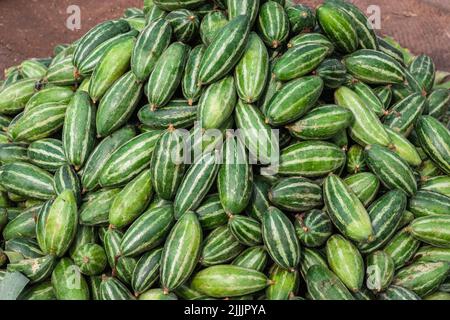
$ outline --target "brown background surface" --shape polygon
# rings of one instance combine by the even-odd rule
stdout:
[[[0,70],[12,65],[16,64],[25,59],[35,57],[45,57],[52,54],[53,48],[56,44],[70,42],[78,38],[93,26],[103,20],[121,16],[125,8],[135,6],[142,7],[143,0],[116,0],[112,1],[96,0],[0,0]],[[415,54],[425,53],[433,57],[439,69],[450,71],[450,0],[353,0],[364,12],[370,4],[380,5],[381,10],[382,24],[380,33],[391,35]],[[68,15],[65,11],[69,5],[79,5],[81,9],[81,30],[71,31],[64,26]],[[314,7],[321,3],[321,0],[299,0],[298,2],[310,5]]]

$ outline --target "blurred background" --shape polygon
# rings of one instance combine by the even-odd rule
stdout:
[[[112,1],[90,0],[0,0],[0,71],[27,58],[51,56],[55,45],[74,41],[96,24],[107,19],[120,17],[125,9],[129,7],[142,7],[144,0],[116,0]],[[408,48],[415,54],[425,53],[433,57],[439,70],[450,71],[450,0],[353,0],[365,13],[369,5],[378,5],[381,9],[381,29],[379,33],[392,36],[404,46]],[[69,15],[66,11],[69,5],[78,5],[81,10],[81,29],[72,31],[66,27],[66,21]],[[316,8],[323,0],[300,0],[295,2],[306,4]]]

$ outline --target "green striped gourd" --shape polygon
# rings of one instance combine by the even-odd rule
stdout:
[[[427,104],[423,113],[432,116],[438,119],[442,118],[447,112],[450,105],[450,94],[449,90],[441,88],[443,89],[436,89],[432,91],[429,95],[427,99]]]
[[[77,68],[77,72],[82,76],[86,77],[91,75],[94,70],[96,66],[104,55],[110,48],[123,39],[130,36],[135,36],[139,34],[136,30],[132,30],[126,33],[121,33],[105,41],[94,49],[91,53],[89,53],[83,61],[79,64]]]
[[[436,164],[431,160],[427,159],[428,160],[424,160],[419,168],[418,172],[420,177],[421,182],[422,181],[426,181],[431,178],[434,177],[440,176],[440,175],[444,174]],[[421,147],[420,150],[424,153],[423,149]]]
[[[263,240],[269,254],[272,258],[280,267],[291,270],[296,268],[300,260],[300,246],[299,241],[296,236],[295,229],[292,223],[284,213],[275,207],[270,207],[263,217],[262,222]]]
[[[197,118],[197,106],[189,106],[187,102],[180,103],[179,101],[171,101],[163,108],[155,110],[151,110],[151,106],[147,105],[141,108],[138,113],[138,117],[141,123],[150,128],[159,129],[167,129],[171,125],[177,129],[184,128],[188,128],[192,126]]]
[[[147,9],[145,14],[146,16],[146,24],[149,25],[150,23],[159,19],[163,19],[167,14],[167,12],[163,10],[159,7],[155,5],[152,3]]]
[[[377,145],[367,146],[366,149],[367,163],[372,170],[386,187],[390,189],[393,189],[397,188],[403,191],[409,195],[413,195],[417,190],[417,184],[413,172],[407,163],[395,153],[387,148]]]
[[[450,197],[436,192],[424,190],[419,190],[410,200],[408,210],[410,210],[414,215],[417,218],[425,216],[438,215],[450,215]]]
[[[334,144],[320,141],[304,141],[293,144],[282,150],[280,156],[280,164],[278,170],[279,173],[283,175],[293,175],[307,177],[319,177],[324,176],[343,166],[345,162],[345,152]]]
[[[259,12],[258,19],[257,23],[258,31],[266,45],[272,49],[276,49],[286,42],[289,35],[290,28],[289,19],[287,14],[282,5],[274,1],[268,1],[261,5]]]
[[[88,279],[90,289],[91,299],[97,301],[101,300],[100,286],[101,285],[102,277],[100,276],[93,276]]]
[[[413,60],[409,66],[409,70],[414,78],[418,81],[424,91],[428,93],[431,92],[435,81],[436,67],[431,57],[424,55],[420,55]]]
[[[215,181],[219,167],[220,167],[214,154],[206,153],[190,166],[183,179],[174,200],[175,218],[178,219],[185,213],[190,210],[194,210],[199,206],[211,187]]]
[[[109,221],[112,226],[119,228],[125,227],[135,220],[145,209],[148,205],[153,195],[153,189],[152,187],[150,170],[147,169],[139,174],[123,188],[121,192],[115,198],[111,206],[109,214]]]
[[[28,239],[34,238],[37,236],[36,231],[36,217],[38,217],[40,211],[42,206],[38,205],[27,209],[21,212],[17,215],[13,217],[11,208],[3,209],[8,216],[9,222],[3,222],[2,225],[5,225],[2,235],[5,241],[9,241],[8,240],[21,238]]]
[[[54,184],[53,186],[57,196],[66,190],[71,190],[76,198],[77,204],[81,202],[81,190],[80,181],[78,176],[75,170],[70,166],[66,164],[60,167],[55,173],[54,180]]]
[[[135,267],[137,263],[137,258],[131,257],[120,256],[117,258],[117,262],[114,270],[113,271],[114,273],[118,278],[121,282],[128,286],[130,286],[132,279],[132,275]]]
[[[431,191],[439,193],[448,197],[450,197],[450,177],[445,175],[441,176],[439,176],[429,179],[423,183],[420,187],[421,190],[424,190]]]
[[[314,209],[302,214],[297,215],[294,225],[296,232],[297,236],[302,244],[308,247],[318,247],[324,244],[325,242],[332,234],[333,229],[331,221],[326,212],[319,210]]]
[[[235,81],[233,77],[229,76],[219,81],[214,83],[207,88],[202,95],[199,102],[199,108],[197,118],[202,128],[206,130],[209,129],[216,129],[222,126],[232,114],[236,104],[237,96],[235,86]]]
[[[333,3],[348,14],[351,18],[357,33],[360,48],[377,50],[379,49],[378,39],[375,32],[368,19],[360,9],[355,5],[349,2],[342,0],[331,0],[326,3]]]
[[[240,15],[246,15],[250,17],[250,22],[252,26],[258,15],[259,10],[260,6],[260,0],[225,0],[229,21]]]
[[[416,294],[412,291],[405,288],[399,286],[391,285],[385,291],[381,293],[378,297],[380,300],[421,300],[421,298]]]
[[[238,215],[234,216],[231,216],[228,224],[228,228],[237,240],[241,243],[248,246],[255,246],[262,243],[262,236],[261,225],[259,221],[255,219],[245,216]]]
[[[328,47],[329,49],[329,54],[333,53],[334,49],[334,46],[326,36],[320,33],[303,33],[305,34],[300,34],[290,39],[290,40],[287,46],[288,48],[292,48],[296,46],[300,46],[308,44],[321,44]]]
[[[311,32],[315,29],[317,21],[314,12],[308,6],[300,4],[290,6],[286,6],[285,9],[289,19],[291,32],[295,34]]]
[[[413,93],[413,94],[400,101],[390,109],[389,113],[384,119],[384,124],[388,126],[397,132],[404,135],[408,135],[411,130],[417,119],[422,113],[425,107],[426,103],[426,98],[418,93]]]
[[[261,221],[262,217],[270,206],[270,202],[268,196],[271,186],[269,182],[259,176],[255,176],[253,183],[253,189],[249,204],[246,210],[250,216],[256,219]]]
[[[46,247],[45,240],[45,230],[46,220],[52,207],[54,201],[53,199],[46,202],[41,206],[39,208],[37,212],[37,219],[34,224],[34,234],[36,238],[36,241],[38,245],[42,252],[44,252]],[[74,236],[75,238],[75,233]]]
[[[190,42],[197,34],[199,29],[200,23],[198,16],[193,12],[189,10],[185,9],[180,9],[178,10],[172,11],[165,16],[165,20],[169,22],[173,30],[173,34],[178,41],[186,43]]]
[[[351,174],[355,174],[357,173],[366,171],[367,169],[365,158],[364,150],[360,145],[356,144],[352,146],[351,146],[349,150],[347,152],[347,172]]]
[[[353,119],[353,115],[351,111],[345,108],[334,105],[325,105],[313,109],[298,121],[287,127],[292,135],[300,139],[307,140],[315,140],[328,139],[333,137],[338,133],[350,126]]]
[[[120,251],[123,256],[134,256],[154,248],[163,242],[173,225],[174,220],[173,213],[173,206],[169,204],[161,207],[150,209],[139,217],[127,230],[124,235],[120,245]]]
[[[413,237],[423,242],[434,246],[446,248],[450,248],[450,234],[449,230],[450,222],[450,215],[440,215],[438,216],[429,216],[418,218],[413,221],[409,227],[409,229]]]
[[[231,229],[226,226],[220,226],[212,231],[205,239],[202,245],[202,249],[200,259],[200,263],[205,266],[207,266],[223,264],[232,260],[243,251],[244,247],[233,234],[231,231]]]
[[[387,254],[383,251],[377,251],[367,256],[366,261],[366,282],[367,288],[378,293],[383,291],[387,289],[393,280],[395,269],[394,263],[392,258]]]
[[[303,247],[300,256],[300,272],[304,280],[305,279],[306,281],[306,276],[309,269],[310,268],[314,265],[319,265],[324,267],[328,269],[328,265],[325,258],[323,253],[317,249],[307,248],[309,247]]]
[[[325,266],[317,264],[311,266],[308,270],[306,274],[306,281],[308,293],[313,300],[354,300],[354,298],[346,287],[336,275]]]
[[[283,88],[274,95],[270,103],[266,114],[268,122],[273,126],[277,126],[293,122],[310,110],[316,103],[322,93],[324,84],[321,78],[316,76],[308,76],[288,82]]]
[[[326,252],[328,263],[331,269],[352,292],[358,292],[362,286],[364,278],[364,262],[362,257],[355,245],[340,235],[333,235],[328,240],[326,246]]]
[[[117,80],[129,69],[132,50],[135,44],[136,40],[134,36],[129,36],[121,39],[121,41],[116,43],[108,49],[96,66],[92,75],[89,85],[89,94],[93,101],[95,103],[100,100],[111,86]]]
[[[182,216],[172,229],[165,243],[161,259],[161,285],[167,290],[172,290],[179,287],[188,280],[197,265],[201,250],[202,236],[202,230],[196,214],[192,212],[188,212]]]
[[[10,117],[0,114],[0,128],[1,130],[5,130],[9,125],[9,123],[10,123],[12,119]]]
[[[214,82],[220,79],[230,72],[232,69],[238,62],[245,50],[250,30],[250,19],[246,16],[237,16],[221,29],[216,35],[211,43],[207,48],[205,54],[202,59],[200,70],[200,85],[206,85]]]
[[[183,95],[188,102],[191,107],[195,102],[197,102],[202,94],[202,87],[198,86],[199,80],[199,76],[201,61],[204,55],[206,49],[206,45],[198,45],[191,50],[187,59],[186,65],[182,81],[182,89]]]
[[[351,89],[356,93],[366,106],[374,112],[379,117],[385,114],[386,112],[382,103],[378,97],[372,89],[367,85],[360,81],[355,80],[351,85]]]
[[[133,138],[135,135],[134,127],[126,126],[116,131],[102,140],[94,149],[85,163],[81,177],[81,182],[84,190],[89,191],[93,190],[99,186],[99,180],[102,169],[114,152],[122,145]]]
[[[271,283],[266,289],[266,300],[286,300],[290,297],[295,295],[297,291],[299,283],[299,275],[298,271],[290,271],[279,267],[279,266],[275,264],[271,267],[269,278]]]
[[[9,253],[13,252],[17,254],[26,259],[42,257],[43,255],[42,251],[41,251],[37,242],[35,239],[20,238],[16,238],[5,242],[4,252]]]
[[[450,248],[442,248],[431,246],[422,246],[417,252],[414,257],[414,261],[425,262],[437,262],[441,261],[448,262],[450,261]]]
[[[93,243],[86,243],[77,249],[74,254],[73,259],[75,264],[79,267],[81,272],[86,275],[91,276],[99,274],[104,270],[107,264],[107,258],[103,247],[97,244]]]
[[[47,67],[43,64],[40,62],[36,60],[30,59],[31,60],[26,60],[22,62],[19,68],[20,68],[20,72],[24,78],[33,79],[42,79],[45,75],[47,71]]]
[[[423,149],[433,162],[443,171],[448,174],[450,174],[450,163],[448,160],[450,157],[450,132],[442,123],[430,116],[421,116],[417,122],[415,128],[420,144]]]
[[[227,18],[222,11],[212,11],[205,15],[201,22],[200,27],[200,35],[203,43],[207,46],[212,42],[214,38],[218,31],[222,29],[228,22]],[[242,2],[234,1],[237,3],[241,3]]]
[[[333,223],[344,235],[353,240],[359,242],[365,242],[373,238],[373,231],[369,215],[361,202],[357,197],[345,184],[338,176],[330,175],[325,179],[324,190],[324,198],[328,213]]]
[[[152,110],[162,107],[168,103],[174,94],[182,79],[183,73],[188,56],[189,50],[188,46],[180,42],[177,42],[170,45],[162,54],[157,61],[146,86],[146,93]]]
[[[172,200],[175,196],[184,174],[185,166],[183,163],[183,153],[184,143],[183,136],[176,131],[173,127],[170,127],[166,132],[162,134],[155,147],[150,164],[150,168],[152,185],[157,195],[161,198],[167,200]]]
[[[21,195],[33,198],[46,200],[52,198],[55,194],[53,187],[53,177],[47,172],[34,165],[22,162],[8,164],[3,166],[0,177],[2,182],[2,186],[8,191]]]
[[[368,209],[369,216],[372,222],[373,234],[373,238],[371,242],[367,243],[358,244],[359,250],[363,253],[371,253],[376,250],[382,248],[390,240],[397,230],[400,223],[407,204],[407,197],[401,190],[394,190],[388,192],[375,201]]]
[[[156,301],[163,300],[178,300],[177,296],[173,293],[169,293],[167,292],[163,289],[152,289],[143,293],[139,296],[139,300],[158,300]]]
[[[97,231],[94,227],[88,226],[83,226],[81,225],[77,227],[77,231],[75,236],[68,251],[69,256],[73,259],[74,255],[74,254],[78,249],[79,248],[85,244],[90,243],[96,243],[97,241]]]
[[[195,274],[191,284],[192,288],[208,296],[217,298],[234,297],[254,293],[264,289],[269,283],[267,277],[262,273],[254,270],[232,265],[217,265],[202,270],[196,274]]]
[[[409,211],[405,210],[402,215],[400,222],[397,228],[397,230],[399,230],[410,224],[414,219],[414,214]]]
[[[249,202],[252,190],[253,175],[251,166],[249,166],[245,147],[240,139],[233,137],[228,137],[225,143],[224,152],[224,162],[220,167],[217,180],[217,186],[221,203],[227,214],[239,214],[246,208]]]
[[[256,106],[249,104],[245,104],[241,101],[239,101],[235,110],[235,116],[236,126],[240,131],[240,139],[242,139],[250,154],[263,163],[269,164],[278,151],[278,142],[274,133],[269,125],[265,123],[264,116],[260,110]]]
[[[81,205],[79,214],[80,224],[85,225],[91,226],[96,225],[103,225],[109,222],[109,212],[112,204],[117,195],[120,193],[121,189],[104,189],[92,194],[92,198],[86,201]]]
[[[92,52],[106,41],[122,33],[127,32],[130,28],[128,24],[125,20],[119,20],[115,21],[107,21],[97,25],[86,33],[80,40],[75,47],[73,58],[73,62],[76,67],[80,68],[84,61]]]
[[[303,76],[308,74],[319,66],[329,53],[329,48],[326,46],[318,44],[306,44],[301,46],[297,46],[290,49],[276,61],[273,72],[277,79],[281,81],[289,81]]]
[[[76,93],[67,107],[64,120],[63,133],[63,147],[69,163],[75,166],[77,172],[84,164],[94,147],[95,141],[95,118],[96,108],[92,104],[89,95],[86,93],[81,91]]]
[[[346,77],[347,73],[346,69],[342,62],[336,59],[325,59],[316,69],[314,72],[317,76],[321,77],[324,82],[325,87],[333,89],[339,88],[346,81]]]
[[[139,260],[133,272],[132,279],[132,286],[135,296],[137,296],[151,288],[154,283],[159,279],[160,271],[160,264],[162,252],[163,248],[158,248],[143,254]]]
[[[40,105],[48,103],[56,103],[65,104],[69,103],[74,93],[71,87],[66,87],[54,86],[50,86],[42,89],[34,94],[28,101],[25,107],[25,114],[35,108],[40,107]]]
[[[155,145],[160,135],[160,131],[151,131],[149,132],[143,133],[124,143],[117,149],[113,152],[100,173],[99,182],[102,187],[109,187],[124,184],[136,177],[149,163]]]
[[[72,55],[68,55],[70,56],[65,57],[56,63],[51,65],[48,69],[47,73],[41,83],[48,83],[52,85],[63,86],[68,86],[75,85],[81,81],[81,77],[77,72],[72,60]]]
[[[37,284],[26,289],[22,292],[18,298],[18,300],[35,300],[39,301],[52,300],[56,300],[56,298],[53,287],[50,281],[44,281],[44,282]]]
[[[163,19],[156,19],[148,24],[138,37],[131,58],[131,70],[139,81],[146,81],[155,67],[156,63],[168,46],[169,46],[172,34],[172,29],[169,22]]]
[[[252,32],[249,37],[247,47],[241,59],[235,69],[235,77],[237,93],[241,99],[247,103],[253,103],[260,98],[266,85],[269,74],[269,54],[263,42],[256,33]],[[258,1],[252,1],[256,3]]]
[[[306,211],[323,205],[322,190],[320,186],[309,180],[301,177],[290,177],[281,179],[273,185],[268,195],[271,202],[278,207],[284,210],[295,212]]]
[[[385,110],[389,109],[392,99],[393,96],[392,89],[391,85],[385,85],[387,86],[378,87],[372,90],[374,91],[374,92],[382,103]]]
[[[403,52],[399,49],[386,40],[385,38],[378,36],[377,39],[378,37],[379,50],[384,53],[390,56],[403,65],[405,64],[405,60],[403,56]]]
[[[335,92],[335,100],[337,105],[347,108],[353,113],[354,121],[350,131],[352,138],[362,145],[373,144],[377,144],[386,146],[391,143],[389,136],[375,113],[365,105],[356,92],[346,87],[342,87]]]
[[[368,84],[380,85],[402,83],[405,79],[403,68],[397,61],[385,53],[378,51],[366,49],[361,49],[345,57],[343,62],[350,74],[356,78]]]
[[[9,143],[5,144],[0,144],[0,163],[4,164],[18,162],[27,162],[28,160],[27,148],[26,145],[18,143]]]
[[[446,262],[429,262],[427,263],[415,263],[400,270],[395,277],[393,283],[395,285],[401,286],[414,292],[421,297],[423,297],[431,293],[437,289],[446,278],[450,267]]]
[[[66,190],[57,196],[46,215],[45,221],[42,221],[43,225],[36,228],[42,228],[42,238],[44,248],[40,248],[46,253],[61,257],[65,254],[74,238],[77,228],[78,220],[76,199],[72,190]]]
[[[263,272],[267,264],[269,257],[266,250],[263,246],[255,246],[246,249],[233,260],[232,265],[234,265],[246,268],[253,269],[260,272]]]
[[[20,272],[30,280],[30,283],[36,283],[40,282],[44,280],[50,276],[56,264],[56,260],[54,256],[50,255],[45,256],[31,259],[24,259],[16,262],[12,262],[7,265],[7,271],[12,273],[15,272]]]
[[[223,208],[218,194],[213,194],[205,197],[205,198],[201,205],[196,210],[197,215],[200,223],[203,229],[208,230],[214,229],[220,226],[227,224],[228,220],[228,216]]]
[[[103,237],[103,244],[107,258],[109,266],[116,272],[116,268],[120,255],[120,244],[122,240],[123,236],[122,232],[116,229],[108,228]]]
[[[171,11],[181,9],[190,9],[197,8],[206,2],[205,0],[153,0],[154,5],[155,5],[162,9],[163,10],[167,11]]]
[[[320,26],[329,39],[331,40],[338,50],[344,53],[353,53],[358,47],[358,36],[353,19],[345,11],[338,7],[326,3],[326,4],[320,6],[316,11],[316,16]]]
[[[387,243],[383,250],[392,257],[393,261],[394,259],[395,268],[398,269],[402,267],[413,258],[414,254],[416,253],[420,246],[421,242],[413,237],[410,232],[407,228],[403,228]]]
[[[54,171],[67,162],[64,151],[62,143],[60,140],[50,138],[38,140],[30,144],[28,148],[28,157],[33,164],[45,170]]]
[[[394,152],[396,153],[411,166],[416,167],[421,166],[422,160],[415,146],[408,140],[404,136],[388,127],[385,126],[385,129],[391,139]]]
[[[344,179],[344,182],[363,204],[366,207],[375,199],[378,193],[380,185],[380,181],[374,174],[367,172],[362,172],[364,173],[359,173],[351,175]]]
[[[11,136],[14,141],[22,141],[31,142],[52,136],[52,135],[60,130],[63,125],[67,106],[63,104],[47,103],[49,104],[44,104],[26,113],[15,123],[13,127],[8,130]]]
[[[134,300],[135,298],[124,284],[119,280],[113,277],[107,277],[102,277],[102,281],[100,286],[101,300]]]
[[[96,131],[98,137],[105,137],[113,133],[123,126],[127,122],[134,112],[142,96],[143,90],[143,84],[139,82],[132,72],[130,71],[117,80],[107,91],[104,96],[100,101],[96,116]]]

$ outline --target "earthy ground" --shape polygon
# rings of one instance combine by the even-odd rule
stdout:
[[[116,0],[112,1],[90,0],[0,0],[0,70],[12,65],[16,64],[25,59],[35,57],[45,57],[51,55],[56,44],[70,42],[78,38],[93,26],[103,20],[121,16],[126,7],[141,6],[143,0]],[[434,58],[439,69],[450,71],[450,0],[354,0],[353,2],[365,11],[369,5],[375,4],[381,8],[381,34],[387,34],[391,35],[415,53],[426,53]],[[69,16],[66,12],[68,5],[78,5],[81,9],[81,29],[72,31],[66,27],[66,21]],[[323,1],[319,0],[299,0],[298,2],[307,4],[315,7]]]

